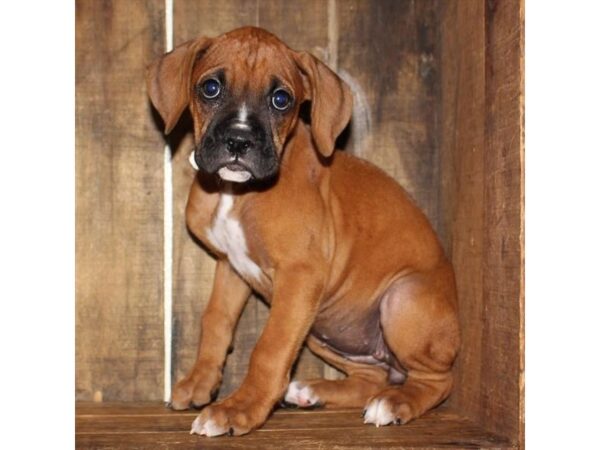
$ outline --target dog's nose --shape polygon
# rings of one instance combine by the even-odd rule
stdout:
[[[225,146],[229,152],[235,155],[242,155],[246,153],[250,150],[255,146],[255,141],[251,135],[247,133],[243,133],[238,131],[236,131],[227,134],[224,139]]]

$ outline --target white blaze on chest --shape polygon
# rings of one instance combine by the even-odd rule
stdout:
[[[207,232],[207,236],[212,245],[221,252],[227,255],[230,263],[237,272],[245,279],[257,280],[260,278],[261,270],[259,266],[249,258],[247,245],[243,229],[241,225],[237,219],[230,217],[230,213],[232,208],[234,200],[232,194],[221,194],[216,216]]]

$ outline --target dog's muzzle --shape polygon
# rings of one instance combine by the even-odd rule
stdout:
[[[195,150],[190,160],[194,168],[203,170],[209,173],[216,173],[222,180],[239,183],[246,182],[253,178],[259,180],[268,178],[276,173],[278,168],[277,159],[272,142],[263,127],[255,123],[249,123],[230,120],[208,130],[200,145]]]
[[[233,162],[222,167],[218,171],[218,175],[225,181],[238,182],[238,183],[247,181],[253,176],[250,172],[243,164],[239,163],[247,153],[256,149],[258,141],[254,133],[246,129],[246,126],[240,127],[235,124],[223,138],[225,147],[233,159]]]

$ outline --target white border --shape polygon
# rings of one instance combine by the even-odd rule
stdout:
[[[75,355],[75,139],[74,127],[75,117],[75,35],[74,30],[75,2],[3,2],[0,40],[4,64],[0,76],[0,97],[2,101],[2,162],[0,166],[0,203],[2,210],[0,226],[0,353],[2,360],[0,375],[4,413],[2,417],[2,448],[42,447],[46,449],[74,449]]]
[[[598,282],[600,270],[600,159],[600,113],[600,59],[597,55],[600,36],[598,3],[590,1],[527,1],[526,5],[525,26],[526,88],[525,174],[526,222],[526,347],[525,428],[527,449],[580,449],[597,448],[598,411],[600,400],[598,385],[600,328],[600,288]]]

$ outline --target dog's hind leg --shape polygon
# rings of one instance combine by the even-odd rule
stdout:
[[[445,264],[428,273],[410,275],[393,283],[383,296],[380,308],[382,329],[386,343],[402,367],[408,371],[405,384],[385,387],[365,404],[365,422],[379,426],[391,423],[405,423],[419,416],[440,403],[449,395],[452,385],[451,367],[457,353],[459,344],[459,333],[457,317],[453,275],[450,267]]]
[[[363,407],[366,401],[384,388],[388,383],[388,371],[382,367],[350,361],[346,359],[309,337],[307,340],[307,344],[311,351],[325,361],[347,374],[346,378],[338,380],[314,379],[291,382],[284,397],[286,403],[303,407],[325,406],[330,407]]]

